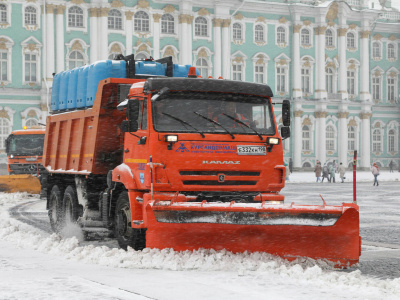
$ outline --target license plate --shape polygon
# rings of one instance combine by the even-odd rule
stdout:
[[[237,154],[240,155],[266,155],[266,147],[264,146],[237,146]]]

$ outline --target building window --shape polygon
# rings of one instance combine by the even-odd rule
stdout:
[[[377,100],[381,99],[381,78],[379,77],[373,77],[372,80],[372,94],[373,100]]]
[[[388,44],[387,47],[387,58],[390,59],[394,59],[396,58],[395,53],[395,45],[391,44]]]
[[[277,92],[284,93],[286,90],[286,69],[281,67],[277,67]]]
[[[335,149],[335,132],[333,126],[329,125],[326,129],[326,150],[334,151]]]
[[[38,124],[38,120],[33,118],[29,118],[31,119],[27,119],[25,123],[25,127],[26,126],[29,128],[35,126],[39,125]]]
[[[243,64],[242,63],[234,62],[232,68],[232,73],[233,77],[232,79],[236,81],[242,81]]]
[[[302,128],[302,151],[307,151],[311,150],[311,132],[309,126],[305,125]]]
[[[161,19],[161,32],[164,34],[174,34],[174,18],[172,15],[168,14],[164,14]]]
[[[203,37],[207,37],[208,35],[208,23],[206,18],[202,17],[197,17],[195,20],[195,36]]]
[[[0,23],[7,23],[7,6],[4,4],[0,4]]]
[[[200,75],[204,78],[208,78],[209,76],[209,70],[207,60],[203,58],[199,58],[196,62],[196,68],[200,73]]]
[[[325,37],[326,47],[332,47],[334,46],[333,39],[333,33],[331,29],[327,29],[325,33]]]
[[[11,129],[10,122],[8,119],[4,118],[0,118],[0,149],[5,149],[5,141],[11,132]]]
[[[379,129],[375,129],[373,132],[372,137],[372,151],[375,152],[381,152],[382,150],[382,137],[381,133]]]
[[[36,15],[36,8],[32,7],[33,6],[29,6],[25,8],[25,25],[35,25],[37,24]]]
[[[135,31],[144,32],[148,32],[150,31],[150,27],[149,16],[146,12],[142,11],[138,11],[140,12],[135,13],[134,18],[134,29]]]
[[[334,70],[333,72],[332,68],[327,68],[326,73],[326,91],[329,93],[334,93]]]
[[[80,8],[76,6],[72,6],[74,7],[69,8],[68,13],[68,26],[71,27],[83,27],[83,10]]]
[[[36,82],[37,80],[36,74],[37,70],[37,55],[35,54],[25,54],[25,82]]]
[[[309,46],[310,44],[310,33],[308,29],[302,29],[301,32],[301,44],[304,46]]]
[[[7,81],[8,77],[8,53],[0,50],[0,80],[3,81]]]
[[[349,126],[348,129],[348,151],[352,151],[356,150],[356,130],[354,126]]]
[[[347,34],[347,48],[356,48],[355,39],[354,33],[350,32],[348,33]]]
[[[76,51],[72,51],[69,56],[69,69],[73,69],[77,67],[80,67],[84,65],[84,58],[82,53],[78,51],[74,50]]]
[[[286,31],[284,27],[281,26],[277,28],[277,43],[280,44],[285,43],[286,41]]]
[[[109,54],[108,59],[110,60],[114,60],[118,57],[117,56],[121,55],[121,53],[112,52],[114,53]]]
[[[387,100],[393,102],[395,99],[395,78],[391,77],[388,77],[387,80]]]
[[[264,83],[264,65],[260,64],[256,64],[258,65],[255,65],[255,82],[258,83]]]
[[[122,28],[122,15],[120,11],[115,9],[111,9],[108,14],[108,28],[111,29],[121,30]]]
[[[354,96],[355,94],[355,71],[347,71],[347,91],[349,95]]]
[[[311,89],[310,86],[311,81],[310,80],[310,69],[308,68],[302,68],[301,71],[301,84],[302,92],[308,94],[309,94]]]
[[[388,152],[397,152],[397,137],[396,133],[394,129],[390,129],[388,132]]]
[[[242,28],[241,24],[237,23],[234,23],[233,26],[233,39],[236,40],[242,40]]]
[[[258,42],[262,42],[266,41],[264,39],[264,27],[261,25],[256,25],[255,28],[255,41]]]
[[[378,42],[374,42],[372,46],[372,52],[373,52],[372,54],[373,58],[378,59],[382,58],[381,57],[381,44]]]

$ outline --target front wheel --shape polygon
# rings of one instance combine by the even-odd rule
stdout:
[[[129,197],[127,192],[122,192],[119,197],[117,201],[115,213],[115,235],[118,241],[119,246],[123,249],[127,250],[128,245],[135,250],[141,250],[145,248],[146,244],[145,238],[146,234],[144,229],[136,229],[132,228],[131,219],[131,210],[129,201]]]

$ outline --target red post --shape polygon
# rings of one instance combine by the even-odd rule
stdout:
[[[353,169],[353,203],[357,203],[356,196],[356,172],[357,156],[357,150],[354,151]]]

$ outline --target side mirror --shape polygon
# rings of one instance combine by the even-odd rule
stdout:
[[[282,117],[283,125],[286,126],[290,126],[290,101],[288,100],[283,100],[282,107]]]
[[[126,114],[127,120],[122,121],[121,128],[122,132],[136,132],[138,129],[139,106],[139,101],[137,100],[129,100],[127,104]]]
[[[286,126],[282,126],[284,127],[281,127],[281,136],[283,140],[290,137],[290,127]]]

